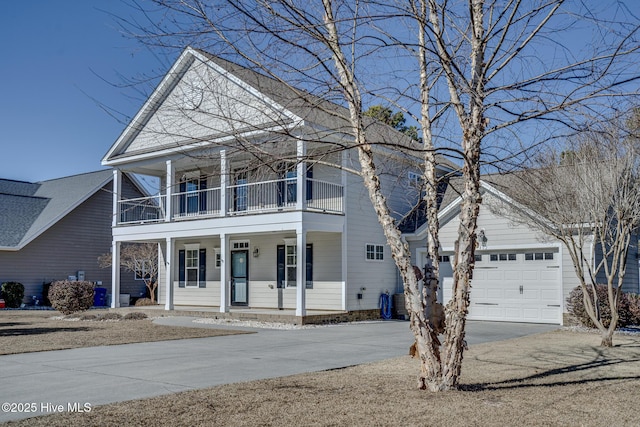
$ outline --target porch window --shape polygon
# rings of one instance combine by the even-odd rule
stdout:
[[[207,211],[207,205],[206,192],[207,184],[206,177],[196,177],[194,178],[190,178],[180,183],[179,192],[180,190],[179,213],[182,215],[193,215]]]
[[[370,244],[366,244],[366,250],[365,248],[366,256],[366,260],[382,261],[384,258],[384,246],[382,245]]]
[[[297,285],[297,245],[277,245],[277,288],[294,287]],[[313,248],[312,244],[306,244],[305,283],[307,289],[313,289]]]
[[[247,173],[243,171],[235,173],[235,185],[236,185],[233,197],[235,211],[246,211],[248,207],[248,190],[247,186],[248,182]]]
[[[206,249],[201,249],[196,245],[185,245],[185,249],[179,251],[179,266],[178,270],[179,278],[179,287],[183,288],[188,287],[196,288],[194,287],[205,288],[206,286]]]

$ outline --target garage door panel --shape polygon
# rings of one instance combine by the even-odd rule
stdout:
[[[516,260],[511,259],[511,255],[499,256],[496,261],[489,261],[489,251],[482,252],[483,260],[473,273],[469,319],[475,320],[518,321],[546,323],[559,323],[561,319],[561,278],[559,265],[560,257],[556,249],[533,250],[495,250],[499,254],[516,254]],[[449,277],[442,277],[444,302],[450,301],[451,295],[452,273],[448,272]],[[553,259],[542,259],[540,253],[554,252]],[[530,253],[526,259],[525,253]]]
[[[542,310],[535,308],[524,308],[522,311],[523,319],[530,321],[536,320],[540,318],[540,311]]]
[[[542,272],[541,270],[540,280],[545,281],[555,281],[557,280],[559,275],[559,271],[557,270],[543,270]]]
[[[499,270],[490,270],[488,271],[487,272],[487,279],[485,280],[492,281],[499,281],[503,280],[503,272]]]
[[[520,289],[505,289],[504,291],[504,295],[505,299],[520,299],[521,297],[519,290]]]
[[[486,290],[486,298],[490,300],[500,300],[503,296],[503,289],[497,288],[491,288]]]
[[[540,315],[541,320],[545,320],[554,323],[558,321],[558,311],[560,308],[559,306],[553,308],[551,307],[543,309],[540,310],[541,316]]]
[[[558,290],[554,289],[544,289],[542,290],[541,291],[541,299],[544,301],[551,301],[555,304],[558,300]]]
[[[475,268],[473,272],[473,279],[476,280],[486,280],[487,278],[487,274],[488,270],[479,268]]]

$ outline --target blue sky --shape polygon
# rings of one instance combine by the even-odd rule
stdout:
[[[122,35],[110,13],[120,16],[130,14],[132,10],[118,0],[23,0],[2,2],[0,17],[1,62],[0,73],[1,91],[0,100],[0,178],[30,181],[38,181],[102,169],[100,161],[125,126],[100,108],[96,100],[121,113],[130,116],[136,113],[143,99],[130,89],[116,87],[108,82],[120,83],[119,74],[128,78],[143,74],[156,75],[166,70],[161,63],[134,41]]]
[[[114,16],[129,17],[135,12],[121,0],[8,0],[1,3],[0,16],[1,65],[0,74],[0,178],[33,181],[38,181],[102,169],[100,161],[124,128],[129,118],[137,112],[145,97],[132,88],[120,88],[111,83],[122,83],[121,77],[162,76],[175,57],[159,60],[137,42],[121,34]],[[637,0],[631,0],[627,4],[636,15],[639,10]],[[104,111],[99,103],[118,113],[116,118]]]

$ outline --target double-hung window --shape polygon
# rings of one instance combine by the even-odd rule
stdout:
[[[286,244],[277,246],[277,288],[293,287],[297,287],[297,264],[298,258],[297,247],[295,242],[287,242]],[[306,288],[313,289],[313,248],[312,244],[306,244],[304,280]]]
[[[184,249],[178,251],[179,265],[178,264],[179,283],[179,287],[190,288],[188,287],[202,288],[206,287],[206,249],[200,247],[196,244],[191,244],[189,245],[185,245]]]

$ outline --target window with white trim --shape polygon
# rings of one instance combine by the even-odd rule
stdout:
[[[517,259],[517,254],[515,253],[500,253],[498,254],[490,254],[490,261],[516,261]]]
[[[284,282],[286,287],[296,287],[297,283],[297,245],[285,245],[285,275]]]
[[[534,261],[549,260],[553,260],[554,258],[554,253],[552,252],[535,252],[533,253],[525,253],[525,261]]]
[[[250,245],[250,241],[248,240],[244,240],[240,241],[230,241],[232,249],[236,250],[245,249],[249,249]]]
[[[215,258],[215,260],[214,267],[218,269],[221,267],[221,256],[220,249],[221,248],[218,247],[214,248]]]
[[[186,280],[185,285],[187,287],[199,287],[199,248],[197,247],[195,248],[185,248],[185,276]]]
[[[408,172],[408,182],[411,187],[416,188],[421,188],[422,186],[423,178],[421,174],[413,172],[409,171],[411,172]]]
[[[382,261],[384,258],[384,246],[382,245],[370,244],[366,244],[365,253],[366,251],[366,260],[378,261]]]

